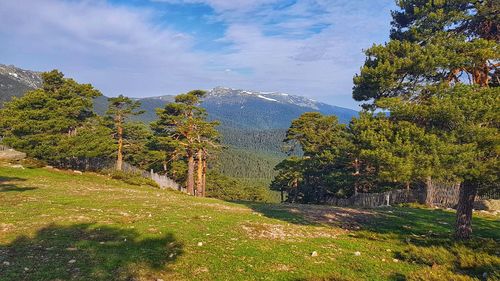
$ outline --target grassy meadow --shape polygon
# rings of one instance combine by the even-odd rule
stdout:
[[[455,243],[451,238],[455,214],[451,211],[410,207],[396,207],[373,209],[353,209],[324,206],[229,202],[213,199],[192,197],[173,191],[160,190],[147,186],[134,186],[102,175],[90,173],[79,174],[69,171],[41,168],[23,169],[4,166],[0,168],[0,280],[342,280],[500,280],[500,223],[498,215],[474,214],[474,239],[464,243]]]

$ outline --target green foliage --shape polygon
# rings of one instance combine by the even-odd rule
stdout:
[[[143,178],[140,174],[115,170],[111,170],[104,170],[103,173],[108,174],[111,178],[123,181],[124,182],[131,185],[142,186],[146,185],[147,186],[156,187],[154,188],[159,188],[158,184],[154,181],[148,178]]]
[[[14,99],[10,102],[6,103],[4,108],[0,111],[0,126],[4,138],[3,142],[16,149],[26,152],[28,156],[52,162],[56,162],[69,157],[84,157],[91,156],[98,151],[105,153],[109,147],[103,138],[107,133],[99,120],[93,120],[92,103],[93,98],[102,95],[89,84],[79,84],[73,80],[65,78],[61,72],[54,70],[42,74],[43,82],[42,88],[27,92],[23,97]]]
[[[285,146],[290,154],[299,150],[304,154],[300,157],[294,156],[281,162],[276,168],[278,174],[270,187],[275,190],[286,191],[288,195],[288,201],[313,202],[321,202],[327,194],[336,194],[345,196],[353,192],[349,174],[352,173],[351,156],[353,149],[350,133],[344,124],[339,124],[336,116],[324,116],[316,112],[305,113],[293,122],[287,132],[285,140]]]
[[[354,83],[353,98],[359,101],[372,102],[384,97],[403,97],[407,99],[412,99],[428,95],[427,86],[440,83],[451,84],[467,82],[482,86],[498,82],[494,78],[498,76],[498,66],[494,64],[500,59],[499,39],[498,30],[500,21],[498,13],[492,12],[499,9],[498,1],[491,0],[483,1],[464,1],[460,0],[442,1],[434,1],[406,0],[398,2],[400,9],[393,12],[391,40],[383,45],[375,45],[365,51],[367,58],[359,75],[354,76]],[[373,107],[373,103],[366,106]]]
[[[239,201],[237,200],[248,201],[269,202],[273,199],[269,190],[266,186],[248,182],[235,178],[226,176],[215,171],[209,171],[207,178],[207,196],[219,199],[233,201]]]
[[[361,114],[359,119],[355,119],[351,122],[350,127],[357,149],[357,153],[361,162],[368,166],[362,173],[363,177],[367,174],[371,177],[375,178],[379,181],[378,185],[388,184],[396,184],[408,186],[413,182],[418,182],[433,174],[437,174],[436,167],[440,167],[440,161],[436,151],[439,150],[439,143],[435,136],[427,135],[424,129],[409,121],[397,121],[390,118],[385,114],[379,114],[375,115],[367,112]]]
[[[129,117],[139,115],[145,112],[142,110],[138,110],[142,104],[138,101],[121,95],[117,96],[119,97],[108,98],[108,108],[105,115],[112,119],[118,123],[124,123]]]
[[[219,152],[213,162],[213,168],[221,173],[230,177],[243,178],[260,178],[269,181],[277,174],[273,169],[283,158],[283,156],[257,151],[238,149],[230,147]]]
[[[464,181],[479,183],[483,187],[487,187],[498,181],[498,149],[500,145],[499,124],[499,114],[498,105],[500,101],[500,88],[480,88],[464,85],[457,85],[451,88],[437,89],[433,96],[421,103],[407,103],[397,98],[382,100],[377,105],[391,111],[392,118],[402,121],[413,122],[420,128],[424,130],[428,137],[433,138],[441,144],[435,154],[439,156],[440,166],[430,166],[429,169],[445,168],[448,176]]]

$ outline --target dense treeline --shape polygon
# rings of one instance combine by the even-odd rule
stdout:
[[[281,151],[282,141],[286,134],[286,129],[267,129],[255,130],[223,126],[219,126],[219,130],[221,133],[221,140],[225,145],[248,150],[265,152],[277,155],[286,155]]]
[[[334,117],[311,113],[304,114],[292,123],[285,140],[290,149],[299,146],[304,152],[304,157],[290,157],[277,166],[279,173],[273,182],[272,188],[287,192],[289,201],[320,202],[328,194],[343,197],[362,191],[401,187],[409,188],[426,182],[429,189],[431,180],[446,180],[460,182],[460,195],[457,211],[456,238],[468,238],[472,231],[471,221],[474,198],[478,192],[499,187],[498,147],[500,147],[499,120],[500,90],[499,86],[500,34],[499,1],[423,1],[407,0],[398,2],[400,9],[393,12],[391,40],[383,45],[374,45],[366,51],[367,57],[359,75],[355,75],[353,97],[359,101],[365,101],[365,111],[347,126],[340,125]]]
[[[256,178],[265,179],[270,181],[277,173],[272,169],[285,157],[277,155],[263,152],[239,149],[229,147],[229,148],[220,152],[214,162],[214,169],[225,175],[238,178]]]

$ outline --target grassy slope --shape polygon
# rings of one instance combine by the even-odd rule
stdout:
[[[401,278],[425,266],[406,262],[392,260],[408,247],[407,243],[448,241],[450,225],[453,221],[453,214],[444,211],[403,208],[387,208],[374,211],[336,208],[320,206],[293,206],[240,203],[229,203],[213,199],[193,198],[174,192],[132,186],[94,174],[75,175],[71,173],[39,169],[22,170],[2,167],[0,173],[0,280],[114,280],[156,280],[160,278],[166,280],[300,280],[305,278],[331,276],[357,280],[384,280]],[[500,222],[492,218],[475,218],[475,235],[499,240]],[[312,257],[312,251],[317,251],[318,256]],[[498,242],[483,240],[498,246]],[[338,226],[352,229],[347,232]],[[360,250],[361,256],[353,255]]]

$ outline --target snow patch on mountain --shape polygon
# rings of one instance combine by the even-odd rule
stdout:
[[[267,100],[271,101],[278,102],[278,100],[266,97],[262,95],[258,94],[257,97]]]

